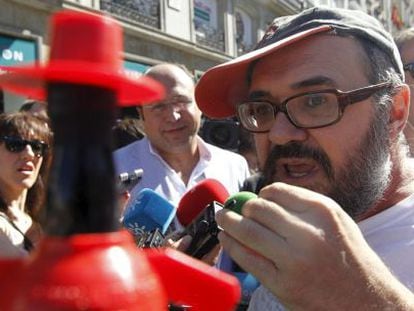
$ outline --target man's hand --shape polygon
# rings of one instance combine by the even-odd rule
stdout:
[[[129,191],[125,191],[121,193],[120,193],[118,197],[118,205],[120,213],[122,216],[125,211],[125,207],[126,208],[128,203],[131,196]]]
[[[216,217],[218,224],[225,230],[219,236],[222,246],[241,267],[256,276],[262,284],[266,287],[289,309],[318,310],[404,310],[414,306],[413,294],[395,279],[383,263],[367,244],[355,222],[333,201],[327,197],[303,188],[280,183],[275,183],[262,189],[257,199],[250,200],[243,206],[242,215],[224,209],[218,212]]]
[[[165,246],[174,248],[175,249],[182,252],[185,252],[191,244],[192,238],[190,235],[184,235],[184,236],[177,240],[168,236],[165,242]],[[218,244],[208,253],[201,258],[200,260],[207,264],[211,265],[215,265],[217,263],[221,246]]]
[[[192,238],[190,235],[184,235],[184,236],[177,240],[174,240],[174,239],[167,236],[164,244],[165,246],[170,247],[182,252],[186,252],[185,251],[189,246],[191,242]]]

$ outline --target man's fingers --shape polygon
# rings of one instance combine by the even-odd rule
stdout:
[[[278,271],[277,264],[270,260],[264,257],[255,251],[246,247],[233,238],[225,232],[221,232],[218,237],[223,248],[238,265],[244,270],[249,273],[253,275],[263,284],[269,283],[269,280],[277,280]]]
[[[340,218],[349,218],[336,203],[327,197],[309,190],[281,183],[275,183],[267,187],[263,188],[258,199],[253,199],[245,203],[241,213],[246,217],[259,223],[270,230],[287,239],[306,239],[315,234],[319,235],[321,230],[324,231],[335,232],[337,223]]]
[[[165,242],[165,246],[174,248],[175,249],[182,252],[186,252],[185,251],[189,246],[191,242],[192,238],[190,235],[186,235],[180,239],[176,241],[175,241],[171,239],[167,239]]]
[[[260,224],[269,230],[273,232],[283,238],[290,236],[294,230],[293,226],[297,225],[298,219],[295,215],[286,210],[273,201],[267,200],[260,198],[256,198],[258,199],[253,199],[244,204],[242,211],[243,216],[255,222]]]
[[[248,248],[260,254],[270,260],[274,260],[275,253],[281,259],[287,259],[288,255],[288,251],[285,237],[273,232],[259,223],[229,210],[224,209],[217,212],[216,217],[217,222],[227,234]]]
[[[259,197],[276,203],[281,206],[283,206],[287,211],[298,214],[308,211],[311,208],[316,208],[323,205],[332,205],[333,201],[329,198],[319,193],[317,193],[308,189],[287,184],[278,182],[267,186],[262,189],[259,194]]]
[[[221,249],[221,245],[219,244],[217,244],[212,250],[201,258],[201,262],[202,260],[203,262],[213,266],[214,265],[217,263],[219,255],[219,253]]]

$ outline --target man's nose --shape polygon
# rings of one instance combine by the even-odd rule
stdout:
[[[292,124],[286,115],[281,112],[277,112],[276,116],[272,126],[268,134],[269,139],[273,144],[282,145],[286,144],[293,141],[303,141],[307,139],[307,133],[306,129],[299,128]]]
[[[172,104],[168,106],[168,118],[173,121],[178,121],[181,117],[181,112],[182,108],[180,105]]]

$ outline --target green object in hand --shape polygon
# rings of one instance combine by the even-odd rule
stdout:
[[[242,209],[244,204],[251,199],[257,198],[257,195],[254,193],[246,191],[242,191],[231,196],[226,200],[224,204],[224,208],[230,209],[235,212],[239,214],[242,214]]]

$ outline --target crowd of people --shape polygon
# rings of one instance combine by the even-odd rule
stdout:
[[[219,180],[231,194],[244,190],[257,193],[259,197],[245,203],[240,214],[225,208],[216,212],[216,219],[222,230],[219,236],[220,244],[202,259],[213,266],[223,250],[245,271],[256,277],[261,285],[253,294],[247,310],[414,310],[414,107],[410,105],[414,98],[414,28],[407,29],[393,38],[378,21],[362,12],[340,9],[312,8],[295,15],[276,18],[252,52],[208,70],[197,84],[189,71],[181,65],[165,62],[152,67],[144,74],[164,85],[166,93],[165,99],[136,108],[138,117],[120,120],[113,126],[114,142],[113,158],[117,174],[143,169],[143,177],[123,201],[122,205],[131,204],[141,189],[150,188],[176,206],[186,192],[204,179],[211,178]],[[49,167],[53,153],[53,132],[47,116],[47,104],[30,100],[18,112],[0,114],[0,256],[5,258],[26,256],[43,236],[39,215],[44,207]],[[206,143],[199,135],[202,114],[219,119],[236,116],[247,138],[241,142],[240,154]],[[166,245],[184,251],[192,238],[188,236],[168,240]],[[176,218],[169,231],[184,229]]]

